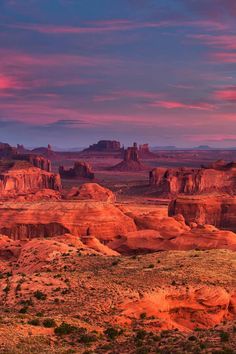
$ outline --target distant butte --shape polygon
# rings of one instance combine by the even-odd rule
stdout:
[[[124,172],[127,171],[140,171],[149,169],[149,167],[144,164],[140,161],[139,155],[139,151],[136,143],[134,143],[132,147],[128,147],[124,152],[124,157],[123,161],[116,165],[112,167],[111,166],[111,170]]]
[[[63,178],[77,178],[94,179],[95,176],[91,166],[87,163],[82,161],[78,161],[74,163],[74,167],[67,169],[64,168],[64,166],[60,166],[59,169],[59,173],[62,179]]]

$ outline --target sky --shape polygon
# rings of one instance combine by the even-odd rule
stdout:
[[[116,139],[127,145],[135,141],[156,146],[176,145],[182,148],[207,144],[216,147],[236,146],[236,0],[230,0],[0,0],[0,141],[13,144],[22,143],[28,146],[41,146],[49,143],[59,147],[75,147],[86,146],[101,139]]]

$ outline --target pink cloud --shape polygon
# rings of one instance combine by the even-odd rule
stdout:
[[[211,58],[216,61],[220,63],[236,63],[236,53],[232,52],[219,52],[211,54]]]
[[[235,50],[236,48],[236,35],[213,35],[201,34],[197,34],[195,35],[190,35],[189,37],[196,39],[201,41],[209,46],[214,47],[220,47],[224,48],[228,50]]]
[[[169,110],[176,109],[182,109],[201,110],[211,111],[216,108],[215,107],[214,105],[206,103],[190,104],[177,101],[164,100],[160,101],[155,101],[149,104],[150,106],[154,107],[158,107],[166,109],[171,109]]]
[[[220,90],[219,90],[214,93],[214,97],[219,100],[227,101],[232,102],[236,102],[236,87],[229,87],[231,88],[227,88]]]
[[[84,23],[83,26],[72,26],[56,25],[36,24],[18,23],[20,24],[9,25],[9,27],[18,29],[34,31],[45,34],[53,34],[57,35],[64,34],[84,34],[95,33],[95,34],[107,32],[128,31],[137,29],[154,28],[183,27],[196,27],[220,30],[225,29],[226,25],[216,21],[212,20],[179,21],[176,20],[160,21],[153,22],[149,21],[133,21],[126,19],[112,19],[114,20],[100,21],[93,21]]]
[[[57,54],[34,54],[34,55],[21,52],[17,52],[6,50],[0,50],[0,54],[2,59],[2,63],[8,64],[13,63],[21,64],[26,66],[30,65],[31,66],[62,66],[66,65],[85,66],[90,66],[105,65],[111,63],[120,63],[120,60],[112,58],[101,56],[89,56],[62,54],[61,53]]]
[[[113,101],[121,99],[129,98],[133,98],[135,99],[139,98],[144,99],[157,99],[163,96],[161,95],[163,94],[146,91],[133,91],[126,90],[122,91],[115,91],[108,95],[97,95],[94,97],[94,101],[97,102]]]
[[[12,81],[7,77],[2,75],[0,77],[0,90],[3,90],[11,88],[13,85]]]

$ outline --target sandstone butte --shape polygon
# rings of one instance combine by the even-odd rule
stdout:
[[[162,195],[194,194],[211,193],[229,193],[231,194],[236,192],[236,169],[234,163],[224,164],[217,162],[207,167],[191,169],[193,168],[174,168],[170,169],[164,168],[155,168],[150,173],[150,184],[155,190],[157,194]]]
[[[59,169],[59,173],[62,178],[79,178],[94,179],[95,176],[91,166],[87,163],[83,161],[78,161],[74,163],[74,167],[68,169],[68,170],[63,167],[65,166],[60,166]]]
[[[139,155],[139,151],[136,143],[134,143],[132,147],[128,147],[125,151],[124,149],[124,159],[118,164],[110,168],[111,170],[123,172],[130,171],[137,171],[148,170],[149,168],[140,161]]]
[[[15,197],[19,195],[25,195],[42,191],[44,189],[50,189],[56,191],[61,191],[61,186],[60,175],[52,173],[33,166],[29,162],[20,160],[18,161],[6,161],[2,160],[0,163],[0,198]]]

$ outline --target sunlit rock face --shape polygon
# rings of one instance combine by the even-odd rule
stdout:
[[[212,193],[216,192],[225,193],[236,193],[236,171],[234,163],[222,165],[216,163],[206,168],[195,169],[185,168],[175,168],[171,169],[163,168],[155,168],[150,173],[150,185],[156,188],[157,193],[169,195],[186,194],[191,194]]]
[[[84,201],[59,201],[52,201],[47,203],[37,202],[26,202],[20,203],[8,202],[0,203],[0,226],[3,234],[7,234],[10,237],[16,239],[25,239],[37,237],[50,237],[66,233],[70,233],[79,237],[88,235],[92,235],[101,241],[105,243],[117,236],[124,233],[136,230],[136,226],[133,220],[120,211],[117,207],[112,204],[106,202]]]
[[[171,201],[169,208],[169,214],[170,216],[179,214],[183,215],[187,223],[190,224],[193,222],[202,225],[206,224],[210,224],[215,226],[219,228],[230,230],[236,232],[236,196],[223,195],[219,196],[211,195],[206,195],[186,196],[182,195]]]
[[[33,165],[26,161],[19,160],[14,160],[10,161],[6,160],[1,160],[0,165],[0,198],[12,198],[16,197],[20,195],[25,195],[38,192],[42,190],[47,189],[57,191],[61,191],[61,184],[60,175],[52,173],[33,166]]]

